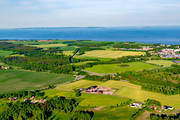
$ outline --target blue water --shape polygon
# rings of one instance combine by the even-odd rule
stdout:
[[[62,27],[58,28],[34,28],[14,29],[0,29],[0,40],[46,40],[50,39],[67,40],[87,40],[108,41],[132,41],[144,43],[153,43],[172,44],[180,44],[180,27],[138,27],[116,27],[112,28],[96,27],[83,27],[85,28],[75,27],[76,28],[71,27],[65,28]]]

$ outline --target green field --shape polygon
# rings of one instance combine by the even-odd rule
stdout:
[[[0,56],[8,56],[12,54],[13,52],[12,51],[8,51],[0,50]]]
[[[65,44],[41,44],[39,45],[29,45],[32,46],[42,48],[47,48],[60,47],[65,47],[67,45]]]
[[[145,62],[148,63],[161,66],[168,67],[174,64],[175,64],[175,63],[169,60],[152,60]]]
[[[5,70],[0,70],[0,93],[11,92],[21,90],[30,90],[34,88],[46,87],[47,86],[50,84],[58,84],[74,80],[74,77],[71,75],[60,74],[46,73],[35,72],[23,71]]]
[[[117,58],[125,56],[136,56],[145,55],[145,52],[141,52],[127,51],[115,51],[108,49],[106,50],[100,50],[86,51],[85,54],[84,54],[79,57],[89,57],[104,58]]]
[[[95,111],[94,114],[94,115],[93,119],[96,120],[130,120],[132,115],[138,110],[133,108],[132,108],[124,106],[125,107],[120,107],[111,109],[107,109],[99,111]]]
[[[129,71],[140,71],[145,69],[149,69],[158,68],[158,66],[152,65],[147,63],[139,62],[133,62],[131,63],[115,64],[108,64],[98,65],[94,65],[94,66],[90,68],[86,68],[85,70],[87,71],[99,73],[119,73]]]
[[[180,95],[173,95],[169,96],[158,93],[146,91],[141,89],[141,86],[132,84],[128,82],[120,81],[115,81],[111,80],[106,82],[100,82],[84,80],[80,80],[72,83],[64,84],[66,85],[61,85],[56,88],[55,89],[46,91],[46,94],[52,96],[58,95],[61,96],[74,97],[73,89],[80,88],[85,88],[94,85],[98,85],[104,87],[110,87],[116,90],[116,91],[114,94],[114,96],[108,95],[99,95],[87,94],[83,94],[82,98],[84,98],[84,100],[79,104],[84,105],[99,106],[105,106],[116,105],[113,103],[117,103],[118,105],[118,99],[120,103],[122,100],[127,100],[127,98],[133,99],[137,101],[142,102],[149,98],[152,99],[154,99],[159,101],[163,104],[161,105],[169,105],[174,107],[180,109],[180,104],[179,99],[180,101]],[[110,100],[112,102],[107,102]],[[97,97],[97,101],[96,99]]]

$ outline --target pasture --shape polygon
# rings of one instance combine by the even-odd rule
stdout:
[[[8,51],[0,50],[0,56],[8,56],[12,54],[13,52],[12,51]]]
[[[61,44],[47,44],[33,45],[28,45],[31,46],[42,48],[47,48],[60,47],[65,47],[66,45],[67,44],[63,44],[59,43]]]
[[[24,71],[6,70],[0,70],[0,93],[13,92],[13,91],[26,90],[31,90],[35,88],[47,87],[50,84],[59,84],[67,82],[74,80],[74,77],[71,75],[60,74],[48,73],[32,72],[28,71]]]
[[[111,95],[106,95],[90,94],[82,94],[81,99],[84,99],[80,102],[80,106],[85,106],[96,107],[105,106],[107,107],[112,106],[116,106],[117,104],[120,105],[120,104],[128,101],[130,99],[123,97]]]
[[[134,62],[130,63],[116,64],[109,64],[95,65],[92,67],[84,69],[87,71],[98,73],[119,73],[129,71],[140,71],[146,69],[151,69],[158,68],[158,66],[152,65],[147,63],[139,62]]]
[[[98,85],[102,87],[110,87],[116,90],[116,92],[112,95],[100,95],[88,94],[84,94],[80,97],[83,99],[80,104],[83,106],[87,105],[94,106],[109,106],[117,104],[120,102],[129,100],[127,98],[133,99],[137,101],[142,102],[149,98],[152,99],[154,99],[159,101],[163,104],[161,105],[169,105],[174,107],[180,109],[180,104],[179,99],[180,101],[180,95],[173,95],[169,96],[158,93],[147,91],[141,89],[141,86],[132,84],[128,82],[120,81],[116,81],[112,80],[105,82],[100,82],[85,80],[82,80],[78,81],[62,85],[61,85],[56,88],[55,89],[46,91],[47,95],[55,96],[56,95],[71,97],[73,97],[75,96],[73,90],[74,89],[80,88],[84,88],[95,85]],[[110,101],[112,102],[107,102]]]
[[[172,62],[174,61],[166,60],[149,60],[151,61],[146,61],[146,63],[148,63],[160,66],[168,67],[176,63]]]
[[[103,110],[99,111],[95,111],[94,114],[94,120],[130,120],[132,115],[136,112],[137,112],[137,109],[132,108],[125,106],[121,107],[115,108],[110,109],[110,108]]]
[[[79,57],[85,57],[83,56],[88,57],[104,58],[119,58],[125,56],[136,56],[145,55],[146,53],[145,52],[141,52],[127,51],[113,51],[109,49],[105,50],[100,50],[86,51],[85,54],[84,54]]]

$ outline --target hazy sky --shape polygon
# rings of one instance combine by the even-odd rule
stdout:
[[[120,26],[140,26],[163,25],[180,25],[180,0],[0,0],[0,28],[28,27],[73,27],[78,26],[82,27],[87,26],[107,26],[111,27]]]

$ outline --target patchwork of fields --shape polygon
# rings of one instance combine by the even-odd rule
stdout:
[[[71,81],[75,79],[74,78],[72,75],[59,74],[47,73],[34,72],[24,71],[4,70],[0,70],[0,93],[11,92],[21,90],[31,90],[35,88],[45,87],[49,85],[50,84],[58,84]]]
[[[83,105],[81,106],[89,104],[91,106],[102,106],[102,105],[106,106],[118,104],[118,101],[116,100],[119,100],[119,102],[127,101],[128,99],[126,98],[129,98],[142,102],[148,98],[153,99],[160,101],[163,105],[168,105],[172,106],[176,108],[180,108],[180,104],[179,99],[180,101],[180,95],[173,95],[169,96],[158,93],[146,91],[141,89],[141,86],[132,84],[128,82],[120,81],[115,81],[111,80],[106,82],[100,82],[84,80],[81,80],[79,81],[63,85],[58,86],[55,90],[52,90],[46,91],[46,94],[52,96],[52,94],[56,95],[65,96],[71,97],[74,96],[73,89],[81,88],[85,88],[94,85],[98,85],[102,87],[110,87],[116,90],[116,91],[113,96],[109,95],[103,95],[83,94],[82,97],[83,99],[81,103],[79,104]],[[97,98],[98,100],[95,99]]]
[[[89,57],[105,58],[117,58],[125,56],[136,56],[145,55],[146,53],[145,52],[141,52],[127,51],[119,51],[105,50],[95,50],[91,51],[86,51],[85,54],[84,54],[79,57],[86,57],[84,56]]]
[[[116,64],[110,64],[94,65],[94,66],[90,68],[87,68],[84,70],[97,73],[119,73],[129,71],[140,71],[146,69],[150,69],[159,68],[158,66],[149,64],[148,63],[138,62],[132,62],[132,63]]]

